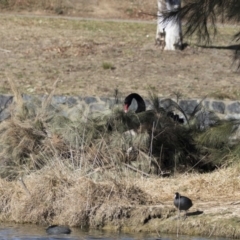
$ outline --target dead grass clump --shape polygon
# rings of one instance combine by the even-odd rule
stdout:
[[[35,170],[41,168],[46,162],[47,157],[53,157],[57,149],[62,148],[64,149],[64,145],[61,141],[60,137],[58,142],[55,137],[53,142],[49,140],[53,139],[48,135],[47,128],[47,123],[52,117],[53,112],[52,111],[50,105],[51,100],[56,84],[54,85],[52,93],[42,101],[41,105],[39,107],[39,101],[24,102],[22,97],[13,81],[8,79],[15,97],[15,105],[12,111],[11,118],[2,123],[0,127],[1,140],[0,141],[0,151],[2,170],[0,173],[2,177],[6,177],[9,179],[13,179],[23,172],[26,166],[28,170]]]
[[[60,162],[55,162],[54,164],[46,166],[37,172],[25,177],[24,182],[28,191],[17,181],[13,182],[0,182],[4,187],[1,188],[0,203],[1,209],[0,220],[13,221],[19,223],[54,224],[67,224],[71,226],[88,227],[95,227],[100,224],[98,220],[100,216],[102,220],[101,225],[104,225],[105,217],[107,214],[110,220],[123,218],[127,216],[121,213],[121,209],[151,203],[151,198],[139,188],[131,184],[122,182],[110,181],[103,181],[98,183],[94,182],[88,178],[82,177],[80,171],[71,171]],[[101,208],[108,209],[109,212],[101,212]]]
[[[0,209],[1,209],[0,213],[0,217],[1,221],[8,221],[11,216],[11,211],[12,195],[13,197],[16,193],[16,187],[15,183],[12,183],[7,181],[3,179],[0,179]]]
[[[9,207],[10,215],[8,220],[13,221],[19,223],[29,223],[46,224],[50,223],[55,216],[56,215],[54,210],[55,206],[57,200],[61,199],[66,194],[67,190],[73,183],[72,179],[68,177],[69,171],[56,163],[55,165],[41,170],[35,174],[28,176],[24,180],[27,190],[19,183],[19,181],[14,182],[16,187],[14,190],[14,194],[11,197],[11,203]]]
[[[129,184],[120,183],[107,181],[99,183],[95,183],[90,180],[86,178],[80,178],[73,187],[69,189],[69,192],[61,202],[56,210],[58,218],[55,219],[56,221],[61,222],[68,220],[68,224],[76,226],[87,227],[85,226],[93,227],[97,227],[104,226],[106,221],[112,221],[122,219],[126,217],[125,211],[124,210],[136,205],[143,204],[147,204],[150,202],[149,198],[143,191],[138,188],[134,186],[128,186]]]
[[[2,148],[1,157],[11,156],[11,160],[17,165],[21,165],[25,163],[24,158],[31,154],[36,155],[37,152],[39,152],[39,146],[46,135],[42,129],[38,129],[31,123],[26,121],[24,122],[19,121],[16,119],[11,119],[1,125],[0,131],[4,139],[1,143],[1,150]],[[28,167],[31,168],[31,166]]]

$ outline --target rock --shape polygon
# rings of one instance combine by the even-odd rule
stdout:
[[[53,225],[49,226],[46,230],[47,234],[52,235],[65,234],[69,234],[71,233],[71,229],[70,228],[66,226],[56,225]]]

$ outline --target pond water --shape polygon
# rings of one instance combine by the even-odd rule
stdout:
[[[224,238],[211,238],[180,236],[179,235],[178,239],[176,235],[164,235],[158,236],[158,234],[131,234],[113,233],[101,231],[92,230],[88,231],[84,231],[79,229],[72,229],[72,233],[69,235],[48,236],[45,231],[45,228],[41,226],[31,225],[25,225],[5,224],[0,223],[0,240],[32,240],[30,239],[37,240],[78,240],[109,240],[113,239],[114,240],[176,240],[174,239],[183,240],[228,240]]]

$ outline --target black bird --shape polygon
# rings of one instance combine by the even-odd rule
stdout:
[[[175,123],[176,122],[179,122],[177,123],[183,124],[184,122],[185,121],[181,118],[180,118],[178,114],[175,114],[171,111],[170,110],[167,114],[167,116],[173,119]]]
[[[133,99],[135,99],[137,102],[137,108],[135,112],[137,113],[146,111],[146,107],[145,103],[143,99],[139,94],[135,93],[132,93],[126,97],[124,101],[124,111],[127,112],[128,112],[128,109],[131,104]]]
[[[52,235],[65,234],[69,234],[71,233],[71,229],[69,227],[65,226],[56,225],[53,225],[49,226],[46,230],[47,234]]]
[[[184,210],[185,212],[185,218],[186,216],[187,210],[189,210],[193,205],[192,201],[188,197],[182,196],[177,192],[175,193],[174,204],[175,206],[179,211],[180,214],[180,211]]]
[[[146,105],[143,99],[139,94],[136,93],[132,93],[126,97],[124,101],[124,111],[127,112],[128,112],[129,107],[131,104],[133,99],[135,99],[137,103],[137,108],[135,112],[136,113],[138,113],[146,111]],[[169,117],[171,118],[176,122],[183,124],[184,122],[184,121],[181,117],[180,119],[178,114],[174,114],[172,111],[168,111],[170,112],[167,112],[167,117]]]

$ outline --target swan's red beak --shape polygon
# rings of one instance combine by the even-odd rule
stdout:
[[[124,112],[127,113],[128,111],[128,106],[129,108],[128,104],[125,104],[124,107]]]

